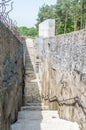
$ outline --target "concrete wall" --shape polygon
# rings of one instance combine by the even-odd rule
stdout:
[[[22,45],[11,32],[12,31],[8,30],[0,21],[0,130],[10,130],[10,124],[14,122],[17,118],[17,116],[18,110],[19,110],[22,103],[22,96],[23,76],[23,67],[22,50]]]
[[[44,39],[40,38],[37,39],[35,45],[36,43],[36,47],[39,52],[37,55],[39,55],[40,62],[39,65],[39,74],[40,80],[42,87],[42,93],[46,98],[47,94],[49,97],[57,96],[58,100],[69,99],[77,96],[79,97],[78,102],[80,103],[75,103],[74,99],[63,101],[63,104],[55,103],[57,102],[50,104],[49,102],[50,107],[51,109],[51,107],[59,110],[60,117],[61,117],[68,120],[76,121],[79,123],[80,127],[82,130],[86,130],[86,30],[82,30],[80,31],[71,33],[51,38]],[[83,108],[82,106],[83,104]]]
[[[39,37],[47,38],[48,37],[54,37],[55,35],[55,19],[48,19],[43,22],[39,24]]]

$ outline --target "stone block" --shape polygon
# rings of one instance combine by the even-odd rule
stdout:
[[[54,37],[55,35],[55,20],[53,19],[48,19],[43,22],[39,24],[39,37],[44,37],[42,38],[50,37]]]

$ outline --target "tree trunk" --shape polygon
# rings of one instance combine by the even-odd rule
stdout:
[[[82,6],[81,4],[82,8],[82,12],[81,23],[81,28],[82,30],[85,26],[85,22],[84,9],[84,1],[82,1]]]
[[[74,31],[78,30],[77,29],[77,18],[75,13],[74,18]]]
[[[64,33],[66,33],[67,29],[67,23],[68,17],[66,12],[65,24],[64,27]]]
[[[82,12],[80,13],[82,13],[81,16],[81,29],[85,28],[85,11],[86,1],[84,0],[82,0],[81,3]]]

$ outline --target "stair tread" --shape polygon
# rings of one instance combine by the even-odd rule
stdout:
[[[25,102],[25,106],[43,106],[44,104],[45,103],[41,104],[43,103],[37,103],[39,102],[35,103],[29,103],[27,102],[29,101]],[[40,100],[41,100],[41,99],[40,98]]]
[[[38,106],[35,106],[37,105],[33,106],[32,105],[30,106],[25,106],[21,107],[21,110],[30,110],[28,109],[33,110],[37,110],[41,109],[40,110],[44,109],[47,110],[45,109],[49,110],[49,107],[44,105],[40,106],[42,105]]]
[[[59,118],[58,113],[57,111],[21,111],[20,113],[19,111],[18,120],[15,124],[14,124],[11,126],[12,130],[79,130],[78,124],[73,122],[67,121]]]

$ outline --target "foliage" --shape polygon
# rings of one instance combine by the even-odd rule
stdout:
[[[39,9],[37,21],[36,27],[38,28],[39,23],[43,22],[45,20],[50,18],[55,19],[56,23],[56,34],[68,33],[69,32],[79,30],[85,28],[86,24],[86,0],[57,0],[56,4],[54,5],[48,6],[50,5],[45,5],[45,4]]]
[[[20,35],[27,37],[35,38],[38,34],[38,32],[36,28],[32,27],[33,28],[21,27],[17,27],[17,29],[20,33]]]
[[[55,18],[55,7],[56,6],[52,5],[51,6],[43,4],[41,8],[39,10],[37,21],[36,27],[38,28],[38,25],[45,20],[51,18]]]

